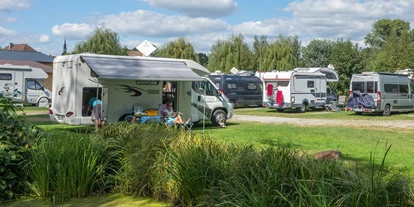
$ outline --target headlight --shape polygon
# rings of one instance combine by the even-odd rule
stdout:
[[[293,95],[291,98],[291,103],[294,103],[295,101],[295,97]]]

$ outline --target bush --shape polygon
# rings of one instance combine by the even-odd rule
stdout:
[[[25,122],[24,116],[19,116],[15,113],[19,108],[14,107],[11,99],[3,97],[0,93],[0,199],[10,199],[16,195],[24,192],[24,187],[22,184],[26,182],[21,166],[22,162],[29,157],[29,149],[36,143],[42,132],[43,131],[38,128]]]

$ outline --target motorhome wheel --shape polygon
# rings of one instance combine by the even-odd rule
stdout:
[[[389,104],[387,104],[384,109],[383,115],[386,116],[390,116],[391,112],[391,108]]]
[[[223,110],[219,109],[215,111],[214,111],[213,115],[211,119],[212,123],[216,126],[220,126],[220,123],[226,123],[227,115]]]
[[[301,104],[300,108],[297,108],[297,111],[303,113],[307,112],[306,111],[306,105],[308,104],[304,103],[302,104]]]
[[[39,99],[36,105],[38,106],[36,107],[49,107],[49,99],[45,97],[43,97]]]

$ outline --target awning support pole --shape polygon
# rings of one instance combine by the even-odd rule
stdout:
[[[205,80],[203,80],[204,84],[204,95],[203,99],[204,103],[203,114],[206,118],[207,117],[206,114],[206,99],[205,101],[206,93],[206,89],[207,81]],[[203,134],[205,130],[205,119],[203,116]]]

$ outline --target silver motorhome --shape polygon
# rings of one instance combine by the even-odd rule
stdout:
[[[352,108],[347,107],[347,111],[352,110],[357,114],[368,113],[383,113],[383,115],[387,116],[391,114],[391,112],[401,112],[414,111],[414,86],[407,74],[365,72],[361,74],[353,74],[350,85],[350,97],[354,91],[359,91],[363,94],[368,94],[372,96],[374,100],[374,108],[368,108],[360,106]]]

